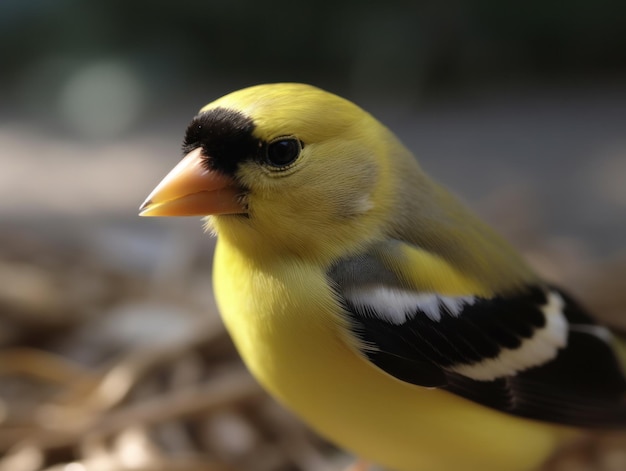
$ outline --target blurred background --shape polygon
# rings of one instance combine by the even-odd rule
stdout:
[[[263,394],[245,372],[220,324],[212,299],[210,268],[213,242],[196,218],[173,220],[139,219],[137,206],[180,157],[180,142],[187,123],[201,106],[230,91],[262,82],[299,81],[315,84],[353,100],[380,118],[415,152],[426,171],[450,187],[511,240],[546,277],[569,288],[604,320],[625,327],[626,231],[626,4],[617,0],[512,3],[495,1],[383,2],[347,0],[325,1],[152,1],[6,0],[0,1],[0,451],[0,471],[81,470],[338,470],[351,459],[315,436]],[[626,439],[618,434],[601,434],[555,458],[550,470],[626,470]]]

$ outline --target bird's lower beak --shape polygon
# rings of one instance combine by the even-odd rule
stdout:
[[[165,177],[150,194],[139,210],[139,216],[203,216],[221,214],[233,214],[246,212],[244,208],[237,197],[242,193],[233,180],[226,176],[207,169],[202,160],[201,149],[199,148],[187,154]]]

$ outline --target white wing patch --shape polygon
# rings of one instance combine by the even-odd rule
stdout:
[[[566,346],[568,331],[568,323],[563,313],[564,301],[558,293],[551,291],[548,295],[548,302],[540,308],[546,317],[546,323],[544,327],[535,331],[532,337],[524,340],[517,349],[503,349],[497,357],[484,360],[478,363],[457,365],[449,368],[451,370],[475,380],[486,381],[493,380],[499,377],[508,376],[532,367],[538,366],[556,357],[558,350]]]
[[[603,326],[598,325],[576,324],[569,324],[569,330],[574,331],[580,332],[595,336],[606,343],[610,344],[613,340],[613,335],[609,329]]]
[[[412,318],[420,311],[433,321],[437,322],[441,320],[442,308],[450,315],[457,317],[466,305],[471,305],[476,299],[472,296],[443,296],[431,293],[417,293],[412,291],[382,286],[370,286],[362,289],[354,288],[346,291],[345,296],[350,302],[367,312],[371,312],[384,320],[396,325],[400,325]]]

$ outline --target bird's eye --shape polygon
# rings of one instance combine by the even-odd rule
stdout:
[[[281,138],[272,142],[267,146],[266,159],[269,164],[276,167],[286,167],[295,161],[298,157],[302,149],[302,143],[298,139],[292,138]]]

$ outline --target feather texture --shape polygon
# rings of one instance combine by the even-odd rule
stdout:
[[[429,178],[392,132],[352,102],[302,83],[254,86],[228,95],[204,107],[188,129],[183,148],[188,156],[159,184],[141,208],[145,215],[205,215],[218,240],[214,268],[214,285],[218,306],[226,326],[249,369],[274,396],[327,438],[373,461],[398,471],[530,471],[540,465],[563,441],[577,435],[571,426],[616,427],[626,426],[625,381],[609,330],[599,325],[567,294],[541,281],[513,248],[440,185]],[[268,148],[279,138],[295,142],[295,153],[282,156],[278,166],[268,160]]]
[[[468,295],[450,296],[408,288],[398,277],[394,278],[376,256],[381,250],[379,245],[369,255],[338,261],[328,273],[350,319],[350,334],[358,339],[359,350],[369,361],[396,378],[414,384],[445,389],[487,406],[520,416],[582,426],[624,426],[626,422],[626,386],[618,360],[611,350],[611,337],[607,330],[599,326],[572,300],[551,286],[529,286],[514,294],[498,295],[489,298]],[[600,369],[579,369],[583,361],[604,366]],[[357,267],[364,261],[367,269]],[[414,268],[428,270],[428,265]],[[572,372],[576,372],[576,381],[571,377]],[[420,250],[406,246],[404,250]],[[377,271],[384,276],[372,276]]]

